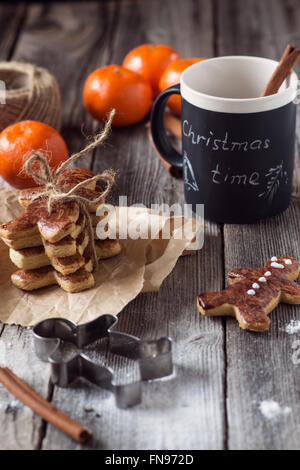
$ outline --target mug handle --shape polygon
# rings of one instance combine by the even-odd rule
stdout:
[[[153,141],[156,148],[162,159],[167,161],[171,166],[169,170],[172,175],[178,178],[182,177],[183,163],[182,155],[175,150],[170,143],[165,130],[164,123],[164,113],[168,98],[173,94],[180,94],[180,84],[177,84],[166,89],[157,97],[154,103],[151,114],[151,132]]]

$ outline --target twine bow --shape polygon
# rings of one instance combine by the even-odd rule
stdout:
[[[89,178],[79,183],[70,190],[65,192],[57,182],[60,175],[68,166],[76,160],[101,144],[107,137],[110,131],[113,118],[115,114],[115,109],[112,109],[105,124],[103,131],[95,136],[94,140],[81,151],[72,155],[69,159],[65,161],[58,167],[53,174],[47,158],[44,156],[43,151],[34,151],[30,153],[24,165],[24,170],[39,184],[44,185],[45,190],[34,196],[32,200],[44,197],[48,199],[47,205],[49,213],[51,214],[53,206],[57,201],[64,203],[67,202],[76,202],[85,219],[88,232],[94,269],[98,268],[98,261],[95,246],[93,228],[91,218],[88,208],[88,204],[97,204],[104,200],[107,195],[110,191],[115,179],[115,174],[112,170],[108,170],[91,178]],[[90,184],[99,180],[106,181],[106,188],[100,195],[92,199],[90,199],[76,193],[81,188],[89,186]],[[33,168],[33,162],[40,162],[38,171]]]

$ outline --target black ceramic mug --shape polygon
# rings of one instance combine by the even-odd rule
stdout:
[[[288,207],[291,196],[294,161],[294,152],[296,109],[295,101],[298,79],[293,71],[276,94],[260,98],[259,96],[278,63],[269,59],[244,56],[228,56],[209,59],[192,65],[182,73],[180,85],[173,86],[161,93],[155,101],[151,117],[151,126],[153,141],[163,158],[171,164],[174,170],[183,169],[186,202],[195,208],[197,204],[204,204],[205,218],[218,222],[231,223],[249,223],[278,214]],[[173,94],[180,94],[182,107],[181,119],[182,129],[182,156],[173,148],[168,139],[163,125],[164,111],[168,98]]]

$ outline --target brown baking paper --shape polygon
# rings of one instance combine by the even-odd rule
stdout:
[[[51,317],[65,317],[78,324],[89,321],[103,314],[111,314],[116,315],[132,300],[141,292],[157,291],[164,280],[173,269],[178,259],[198,236],[201,229],[199,222],[181,217],[170,217],[145,208],[129,207],[118,207],[114,216],[118,222],[116,226],[118,236],[121,226],[123,230],[127,218],[127,225],[136,224],[151,233],[152,239],[121,239],[122,250],[121,254],[113,258],[100,261],[98,271],[94,274],[96,287],[79,293],[69,294],[56,285],[29,292],[22,291],[11,283],[10,276],[17,269],[9,259],[9,248],[0,239],[0,290],[1,294],[0,311],[0,322],[25,326],[31,326],[39,321]],[[19,214],[21,209],[17,201],[17,191],[5,188],[0,188],[0,224],[7,222]],[[158,239],[158,234],[170,223],[171,229],[171,239]],[[184,223],[184,236],[179,239],[178,235],[181,231]]]

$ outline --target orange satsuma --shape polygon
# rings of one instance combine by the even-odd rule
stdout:
[[[130,125],[136,123],[144,118],[149,112],[152,103],[151,88],[148,82],[137,73],[118,65],[109,65],[96,70],[89,75],[85,83],[83,93],[83,100],[86,110],[95,118],[100,121],[104,122],[112,108],[115,108],[116,112],[112,122],[113,126],[121,127]]]
[[[166,45],[144,44],[131,50],[124,59],[123,66],[140,74],[149,82],[152,88],[153,98],[159,94],[159,80],[166,67],[172,62],[180,58],[180,56],[178,52],[172,48]]]
[[[160,79],[159,84],[159,88],[160,92],[167,88],[180,82],[180,77],[182,72],[188,67],[200,61],[204,60],[204,58],[189,58],[185,59],[179,59],[171,63],[165,70]],[[168,105],[172,111],[176,114],[180,116],[181,112],[181,101],[180,96],[176,95],[171,97],[168,102]]]
[[[20,189],[37,186],[37,184],[30,175],[27,175],[22,169],[25,161],[24,157],[32,150],[43,150],[45,156],[49,161],[52,169],[56,169],[61,162],[65,161],[68,157],[68,150],[65,142],[61,135],[53,128],[46,124],[41,122],[28,120],[16,123],[5,128],[0,134],[0,174],[4,180],[14,187]]]

